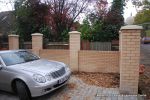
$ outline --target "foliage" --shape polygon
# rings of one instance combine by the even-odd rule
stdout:
[[[124,20],[123,13],[125,12],[123,12],[125,4],[125,1],[123,0],[113,0],[112,5],[110,9],[104,19],[104,23],[105,29],[104,27],[105,32],[109,33],[108,34],[108,38],[111,39],[118,39],[119,37],[118,38],[119,31],[122,25],[124,25]]]
[[[51,41],[51,37],[50,34],[51,36],[50,32],[51,32],[49,28],[46,26],[44,26],[39,29],[40,33],[44,34],[43,35],[43,43],[45,47],[46,45],[46,43],[47,45],[50,39]]]
[[[135,25],[136,24],[140,24],[148,22],[150,22],[150,10],[144,10],[138,13],[137,14],[134,20]]]
[[[91,27],[89,22],[87,18],[83,20],[83,24],[81,26],[79,30],[81,33],[81,39],[86,40],[90,40],[91,38]]]
[[[148,0],[144,0],[143,3],[144,7],[142,8],[145,10],[150,10],[150,1]]]
[[[104,22],[107,24],[120,25],[121,27],[124,23],[123,11],[124,9],[125,4],[124,0],[113,0],[112,5],[105,18]]]
[[[104,35],[103,32],[102,28],[103,24],[101,21],[96,20],[92,25],[92,40],[90,41],[104,41],[103,38],[102,34],[103,35]]]
[[[138,15],[135,16],[134,23],[137,24],[141,24],[145,23],[150,22],[150,18],[149,20],[150,14],[150,2],[148,0],[144,0],[142,3],[143,7],[144,6],[142,10],[136,14]]]
[[[120,38],[118,33],[120,29],[121,26],[124,25],[123,10],[124,10],[125,2],[124,0],[113,0],[112,5],[109,10],[108,8],[108,4],[106,0],[99,0],[97,3],[97,11],[94,15],[94,13],[92,13],[89,15],[89,19],[91,23],[92,35],[91,41],[102,41],[102,42],[106,41],[110,41],[116,39]]]
[[[106,25],[101,21],[95,21],[95,22],[92,26],[92,37],[91,41],[99,41],[104,42],[108,41],[106,42],[113,40],[114,39],[118,39],[118,34],[113,34],[116,33],[117,33],[117,26],[115,25],[110,25],[112,24]]]
[[[14,7],[15,5],[15,11],[14,11],[16,18],[15,32],[20,35],[21,38],[26,41],[30,41],[31,39],[31,34],[36,32],[40,32],[39,29],[44,25],[45,25],[46,20],[45,22],[44,17],[47,13],[48,9],[46,5],[42,3],[38,0],[16,0]]]
[[[150,37],[150,30],[147,30],[146,32],[146,36],[149,37]]]
[[[107,0],[98,0],[96,4],[98,5],[96,5],[97,11],[97,15],[98,15],[100,20],[103,20],[107,14],[108,12],[108,4]]]
[[[69,32],[71,28],[74,23],[74,22],[79,15],[81,13],[85,10],[90,0],[16,0],[15,3],[15,14],[16,18],[15,33],[19,34],[25,41],[27,41],[31,40],[31,34],[37,32],[41,32],[41,31],[45,33],[45,26],[49,31],[50,36],[49,39],[51,41],[67,41],[68,39],[68,30]]]
[[[45,3],[48,4],[49,8],[49,12],[47,18],[47,22],[48,22],[47,24],[51,27],[52,31],[53,34],[52,34],[55,41],[62,41],[63,39],[62,35],[63,36],[68,37],[68,30],[69,32],[75,20],[79,15],[79,14],[83,12],[88,5],[89,0],[49,0]]]
[[[131,0],[132,3],[135,7],[137,12],[138,10],[138,8],[142,7],[144,9],[150,9],[150,4],[149,0]],[[128,2],[130,0],[125,0]]]
[[[125,0],[125,3],[132,2],[132,4],[135,8],[137,13],[139,10],[142,10],[138,8],[149,9],[150,9],[150,4],[149,0]]]

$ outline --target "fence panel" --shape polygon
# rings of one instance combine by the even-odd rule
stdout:
[[[32,49],[32,43],[30,42],[24,42],[24,49]]]
[[[8,42],[2,42],[4,43],[0,43],[0,50],[8,50],[9,49]]]
[[[94,50],[105,51],[111,51],[111,42],[91,42],[90,45],[90,50]]]
[[[50,42],[43,48],[48,49],[69,49],[69,43],[65,42]]]
[[[91,50],[104,51],[111,51],[112,46],[111,43],[112,42],[93,42],[85,41],[81,41],[81,50]]]

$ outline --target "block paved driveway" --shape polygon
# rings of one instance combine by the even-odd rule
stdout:
[[[119,95],[119,91],[118,88],[104,88],[90,85],[86,84],[81,80],[78,78],[74,76],[72,76],[68,84],[68,85],[65,86],[53,92],[48,94],[41,97],[35,98],[32,99],[35,100],[145,100],[145,99],[139,96],[138,98],[140,99],[137,99],[137,96],[123,96]],[[4,92],[1,91],[0,94],[0,100],[19,100],[18,97],[12,94]]]

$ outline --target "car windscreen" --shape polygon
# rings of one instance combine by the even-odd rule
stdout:
[[[16,51],[18,52],[13,52],[1,53],[0,55],[7,67],[8,66],[18,64],[19,64],[31,61],[38,60],[39,58],[39,57],[27,51]]]

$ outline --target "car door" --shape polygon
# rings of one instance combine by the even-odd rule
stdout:
[[[0,90],[9,91],[11,91],[11,79],[10,81],[11,76],[10,71],[8,71],[6,66],[4,64],[1,58],[0,59],[0,64],[2,67],[0,69]]]

